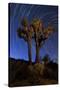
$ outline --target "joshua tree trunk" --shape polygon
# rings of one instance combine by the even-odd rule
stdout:
[[[38,45],[36,43],[36,63],[39,63],[40,61],[39,53],[39,49],[40,49]]]
[[[29,60],[29,64],[33,63],[32,62],[32,58],[31,49],[31,40],[28,36],[28,52]]]
[[[38,35],[37,32],[35,33],[35,41],[36,41],[36,63],[39,63],[40,62],[40,57],[39,57],[39,49],[41,49],[39,48],[39,44],[38,44]],[[37,31],[37,30],[36,30]]]

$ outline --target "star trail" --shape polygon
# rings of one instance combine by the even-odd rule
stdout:
[[[27,18],[29,22],[31,22],[33,18],[39,18],[43,20],[45,28],[46,26],[47,28],[48,24],[50,24],[54,27],[55,31],[47,40],[40,50],[40,56],[42,57],[47,54],[49,55],[52,60],[54,59],[58,59],[58,6],[54,6],[42,5],[37,5],[27,4],[23,4],[11,3],[10,2],[9,7],[10,8],[9,15],[10,20],[9,18],[10,29],[9,27],[10,33],[10,38],[9,36],[10,40],[10,56],[8,57],[12,57],[18,59],[23,59],[28,60],[28,52],[27,43],[22,39],[20,39],[17,35],[17,30],[19,26],[21,26],[21,24],[20,24],[22,19],[25,17]],[[35,54],[36,54],[35,50],[35,46],[33,44],[32,47],[32,59],[34,62],[35,58]]]

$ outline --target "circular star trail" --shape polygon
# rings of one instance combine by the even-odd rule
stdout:
[[[40,5],[23,4],[10,3],[9,5],[10,7],[10,13],[9,18],[10,16],[10,22],[9,20],[10,24],[10,57],[17,58],[22,58],[26,60],[28,60],[28,55],[27,44],[23,39],[19,39],[16,32],[19,26],[21,26],[21,23],[20,25],[22,18],[26,17],[27,18],[29,22],[31,22],[33,18],[39,18],[43,20],[45,27],[49,26],[47,25],[50,24],[54,27],[55,31],[49,38],[43,46],[40,51],[40,56],[42,57],[46,54],[48,54],[51,58],[52,59],[58,58],[58,54],[57,56],[58,52],[58,6],[54,6]],[[35,60],[35,48],[33,44],[32,47],[32,60]]]

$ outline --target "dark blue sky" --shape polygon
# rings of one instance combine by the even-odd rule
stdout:
[[[58,7],[56,6],[39,5],[20,4],[11,3],[9,4],[10,8],[10,15],[9,13],[10,21],[9,19],[10,27],[10,57],[12,57],[18,59],[18,58],[21,59],[19,58],[23,59],[28,60],[28,51],[27,44],[24,40],[19,38],[17,35],[17,30],[20,25],[20,23],[22,19],[22,18],[26,17],[27,18],[29,22],[34,18],[39,18],[43,20],[45,27],[47,27],[49,23],[55,28],[55,32],[53,33],[42,47],[40,50],[40,56],[42,57],[46,54],[48,54],[51,58],[52,59],[57,59],[58,57]],[[33,44],[32,46],[32,59],[34,62],[35,58],[35,48]]]

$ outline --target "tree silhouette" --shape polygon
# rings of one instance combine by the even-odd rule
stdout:
[[[51,34],[53,30],[53,28],[50,24],[47,28],[44,28],[42,20],[38,19],[33,19],[32,24],[31,24],[34,30],[34,39],[36,43],[36,62],[39,63],[40,61],[39,55],[40,57],[39,52],[41,47],[45,40],[48,39],[48,38]]]
[[[45,65],[49,63],[48,62],[50,61],[50,58],[48,54],[47,54],[43,57],[42,61],[43,61]]]
[[[28,50],[29,62],[30,64],[32,61],[32,57],[31,50],[31,46],[32,42],[31,44],[32,36],[33,28],[32,27],[28,25],[28,22],[26,18],[24,18],[21,23],[22,24],[22,28],[19,28],[17,31],[19,37],[25,39],[23,40],[27,41],[28,46]]]

